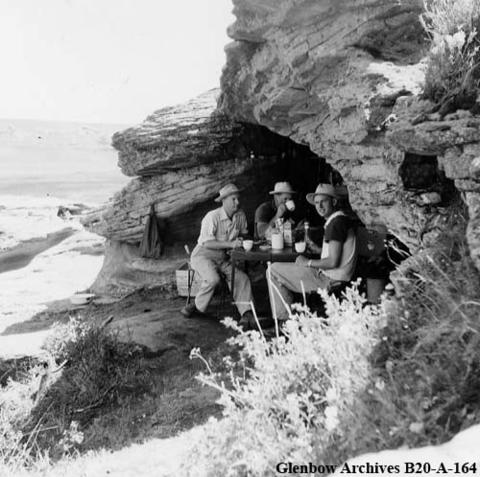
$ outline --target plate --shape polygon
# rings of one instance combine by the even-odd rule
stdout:
[[[93,299],[95,295],[94,294],[86,293],[80,293],[74,295],[70,297],[70,302],[75,305],[83,305],[87,304]]]

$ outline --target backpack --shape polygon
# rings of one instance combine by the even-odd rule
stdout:
[[[372,228],[368,228],[364,226],[358,226],[356,230],[357,252],[360,257],[364,257],[368,259],[379,257],[385,251],[385,239],[386,235]]]
[[[164,246],[163,236],[164,232],[163,227],[155,212],[155,208],[154,204],[151,204],[149,216],[148,216],[144,232],[139,249],[141,257],[158,259],[162,255]]]

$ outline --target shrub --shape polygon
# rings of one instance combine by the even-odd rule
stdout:
[[[48,365],[38,364],[17,380],[10,379],[5,387],[0,389],[0,471],[2,475],[27,467],[37,467],[42,461],[45,465],[50,461],[89,448],[89,427],[95,417],[119,405],[119,400],[128,400],[129,396],[141,395],[151,388],[148,369],[144,366],[143,351],[138,346],[119,342],[115,335],[94,324],[73,319],[66,325],[59,325],[45,346],[49,359]]]
[[[371,356],[371,373],[368,386],[357,397],[357,414],[350,424],[350,432],[339,439],[332,450],[339,460],[364,452],[404,446],[414,447],[445,442],[462,429],[480,421],[480,326],[478,319],[480,308],[480,276],[469,255],[464,232],[465,221],[458,214],[453,217],[458,225],[439,238],[435,249],[427,249],[405,261],[393,277],[398,298],[383,302],[388,325],[381,331],[382,337]]]
[[[479,50],[480,40],[480,3],[476,0],[424,0],[425,11],[421,16],[421,22],[431,39],[431,47],[429,52],[424,91],[424,96],[442,106],[449,107],[455,106],[467,109],[475,103],[480,76],[479,68],[480,58]]]
[[[303,307],[298,307],[285,326],[285,335],[267,342],[258,332],[240,332],[238,336],[230,339],[230,343],[241,348],[239,373],[238,364],[226,359],[228,382],[224,383],[225,374],[217,375],[211,371],[199,377],[203,382],[222,391],[220,402],[224,407],[223,419],[219,421],[212,418],[206,426],[201,442],[196,442],[192,450],[190,462],[186,464],[185,473],[191,475],[220,476],[245,475],[277,475],[275,467],[280,461],[309,462],[317,447],[326,449],[347,430],[342,425],[355,417],[355,397],[367,384],[370,374],[369,354],[377,340],[377,331],[382,323],[376,307],[365,306],[364,300],[355,289],[350,289],[344,301],[324,295],[328,319],[319,318]],[[231,328],[237,327],[230,318],[224,322]],[[202,357],[196,348],[191,357]]]
[[[90,323],[72,321],[66,326],[61,326],[55,334],[55,338],[46,345],[58,364],[66,363],[60,377],[53,382],[31,414],[29,421],[24,428],[28,433],[41,419],[43,427],[52,427],[51,432],[39,434],[36,441],[39,447],[48,451],[51,457],[57,458],[72,450],[89,448],[90,444],[86,436],[84,443],[79,436],[97,416],[117,406],[121,400],[127,400],[129,396],[142,395],[150,389],[149,371],[143,364],[143,351],[139,346],[120,342],[112,332]]]
[[[29,370],[25,372],[20,380],[16,380],[9,378],[5,386],[0,388],[0,468],[2,476],[5,470],[2,466],[13,469],[25,462],[29,462],[29,450],[31,441],[30,436],[25,436],[21,430],[29,415],[34,405],[34,395],[38,388],[38,381],[43,369],[43,364],[35,364]]]
[[[241,349],[238,361],[227,360],[222,374],[214,374],[206,360],[208,372],[200,377],[203,382],[220,390],[224,416],[222,420],[211,419],[202,434],[202,440],[194,443],[190,462],[185,465],[185,474],[212,476],[276,475],[275,465],[281,462],[317,462],[340,464],[346,459],[363,453],[404,446],[412,447],[443,443],[462,429],[480,421],[480,325],[478,318],[480,307],[480,276],[469,255],[465,239],[466,220],[461,209],[455,209],[449,219],[453,225],[438,239],[435,249],[427,249],[405,260],[393,276],[397,296],[383,300],[379,308],[364,306],[363,299],[352,289],[342,303],[325,295],[327,319],[319,318],[300,306],[287,324],[286,335],[268,342],[257,332],[241,333],[229,341]],[[203,359],[196,349],[191,355]],[[228,326],[236,328],[229,320]]]

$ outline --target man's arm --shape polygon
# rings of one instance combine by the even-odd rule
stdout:
[[[240,236],[248,236],[248,226],[246,217],[243,211],[239,211],[235,217],[236,229],[239,233],[234,234],[235,238],[231,240],[220,240],[215,237],[215,235],[218,225],[215,220],[207,220],[211,218],[210,216],[206,221],[205,219],[205,224],[202,223],[202,231],[205,231],[203,244],[204,248],[217,250],[237,248],[242,246],[242,239]]]
[[[347,240],[350,223],[347,217],[342,215],[338,217],[326,227],[324,239],[328,242],[328,256],[325,257],[318,260],[308,260],[304,257],[296,262],[301,265],[314,267],[326,270],[334,269],[339,267],[345,241]]]
[[[329,252],[328,256],[321,259],[315,260],[310,260],[303,256],[299,256],[296,261],[297,264],[321,269],[326,270],[338,268],[340,262],[343,249],[343,242],[332,240],[329,243]]]
[[[241,237],[231,241],[222,241],[214,239],[203,242],[203,246],[208,249],[218,250],[219,249],[228,249],[240,247],[242,246],[242,241]]]
[[[258,238],[266,238],[266,236],[274,227],[277,219],[283,217],[286,211],[286,206],[282,203],[278,207],[274,216],[270,220],[263,214],[261,210],[257,212],[255,219],[257,231]]]

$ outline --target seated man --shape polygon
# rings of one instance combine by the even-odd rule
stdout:
[[[343,211],[337,209],[337,198],[334,186],[327,184],[318,184],[315,193],[307,194],[307,201],[315,207],[317,213],[325,219],[323,243],[321,249],[307,238],[307,245],[311,251],[321,253],[321,258],[317,260],[308,259],[300,254],[295,263],[273,263],[269,268],[268,278],[270,302],[273,316],[277,316],[278,320],[287,320],[288,312],[282,302],[282,298],[289,306],[293,299],[292,292],[302,293],[301,281],[306,292],[315,291],[319,288],[327,288],[332,281],[350,281],[354,272],[357,254],[355,232],[350,219]]]
[[[292,197],[295,192],[288,182],[277,182],[274,187],[274,190],[268,193],[273,196],[273,200],[270,200],[263,203],[256,209],[254,221],[255,225],[255,238],[260,239],[269,238],[272,229],[275,225],[277,219],[290,220],[293,222],[292,217],[293,210],[289,210],[286,204],[290,201],[289,205],[293,204]]]
[[[233,184],[228,184],[219,191],[219,195],[214,201],[222,203],[222,206],[207,213],[202,221],[200,234],[197,245],[191,254],[191,268],[198,273],[202,280],[200,288],[195,298],[195,302],[184,307],[181,312],[185,317],[200,316],[204,315],[217,285],[221,279],[220,273],[226,276],[229,287],[232,267],[226,251],[242,245],[241,235],[248,235],[246,215],[240,208],[239,189]],[[254,325],[254,318],[249,303],[253,300],[250,282],[248,276],[240,270],[236,270],[235,277],[233,298],[242,317],[240,323],[245,328]]]

